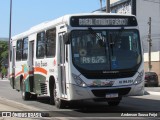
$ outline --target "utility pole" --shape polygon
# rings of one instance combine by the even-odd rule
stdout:
[[[102,0],[100,0],[101,12],[102,10]]]
[[[8,69],[10,66],[10,53],[11,55],[10,50],[11,49],[10,46],[11,37],[12,23],[12,0],[10,0],[10,12],[9,25],[9,34],[8,47]]]
[[[152,44],[151,33],[151,17],[149,17],[149,22],[148,23],[149,27],[148,40],[149,49],[148,50],[148,71],[151,71],[152,67],[151,62],[151,48]]]
[[[12,0],[10,0],[10,14],[9,27],[9,42],[10,44],[11,35],[12,23],[11,25],[12,21]]]
[[[106,0],[106,12],[109,13],[110,13],[110,0]]]

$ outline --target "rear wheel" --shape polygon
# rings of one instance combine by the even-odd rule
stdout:
[[[26,86],[24,82],[21,82],[21,89],[22,99],[25,100],[29,100],[31,95],[29,92],[26,92]]]
[[[35,100],[37,100],[37,94],[30,94],[30,99]]]
[[[12,77],[12,87],[14,90],[14,83],[15,85],[14,81],[14,77]]]

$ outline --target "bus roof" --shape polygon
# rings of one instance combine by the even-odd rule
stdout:
[[[46,21],[30,28],[30,29],[24,32],[19,34],[12,37],[12,41],[26,37],[34,33],[42,31],[49,28],[54,27],[61,24],[69,24],[69,19],[73,16],[102,16],[106,15],[113,16],[111,15],[116,16],[135,16],[133,15],[128,15],[113,13],[108,13],[99,11],[97,12],[98,11],[91,13],[72,14],[65,15],[61,17],[50,21]]]

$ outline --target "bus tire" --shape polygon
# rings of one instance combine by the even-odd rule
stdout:
[[[30,93],[25,91],[26,89],[26,87],[24,83],[25,82],[21,82],[21,89],[22,99],[25,100],[29,100],[31,95]]]
[[[30,99],[33,100],[37,100],[37,94],[30,94]]]
[[[116,101],[108,101],[108,105],[111,106],[118,106],[120,102],[120,100]]]
[[[14,86],[15,82],[14,84],[14,78],[12,76],[12,88],[15,89]]]
[[[65,106],[65,101],[60,99],[60,98],[57,97],[56,85],[54,83],[53,95],[54,93],[54,98],[55,106],[60,109],[64,108]]]
[[[55,105],[54,92],[54,86],[55,82],[52,80],[50,80],[50,85],[49,83],[50,87],[50,103],[51,105]]]

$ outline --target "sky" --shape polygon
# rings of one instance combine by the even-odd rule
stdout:
[[[100,4],[99,0],[12,0],[12,36],[23,32],[27,30],[36,25],[46,21],[52,20],[67,14],[82,13],[87,12],[91,12],[95,10],[100,8]],[[3,37],[4,37],[8,38],[9,34],[9,16],[10,4],[10,0],[0,0],[0,38]],[[105,6],[105,0],[103,0],[103,6]]]

